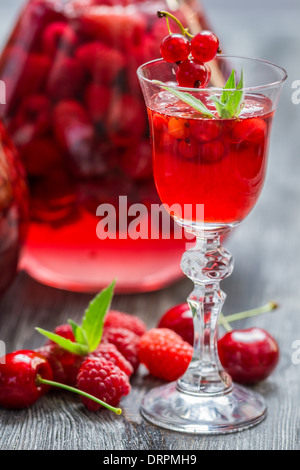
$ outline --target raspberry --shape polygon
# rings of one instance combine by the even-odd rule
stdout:
[[[100,358],[104,357],[106,359],[110,362],[118,366],[127,376],[131,376],[133,372],[133,367],[125,358],[120,352],[114,344],[106,343],[101,343],[96,350],[89,354],[87,358]]]
[[[132,46],[141,43],[146,27],[146,23],[143,16],[135,10],[133,12],[132,5],[124,6],[119,6],[116,8],[111,8],[111,6],[103,5],[96,5],[85,10],[81,16],[79,22],[78,29],[89,36],[99,39],[109,44],[113,43],[117,49],[131,49]]]
[[[135,372],[137,369],[139,364],[138,353],[138,349],[139,341],[140,337],[133,332],[129,330],[124,328],[112,327],[106,327],[103,331],[102,341],[114,344],[120,352],[125,358],[132,366]]]
[[[54,353],[56,349],[54,346],[54,342],[52,345],[48,344],[46,344],[35,351],[36,352],[42,355],[49,363],[51,367],[53,376],[53,380],[58,381],[56,382],[68,384],[68,381],[63,367],[59,359],[59,355]]]
[[[85,93],[85,101],[88,113],[92,121],[96,123],[102,121],[106,118],[108,112],[111,104],[111,90],[107,87],[101,85],[97,83],[92,83],[87,86]]]
[[[22,157],[24,162],[25,167],[27,171],[30,176],[47,176],[52,168],[54,168],[59,165],[62,159],[62,154],[61,150],[56,143],[52,139],[48,138],[38,138],[28,142],[25,146],[21,146]],[[17,134],[18,138],[21,139],[21,132],[26,132],[26,128],[21,128]]]
[[[140,140],[146,130],[146,125],[147,123],[145,110],[141,100],[129,94],[124,94],[119,96],[110,111],[107,122],[107,131],[110,138],[115,145],[120,146],[125,146],[131,144],[137,144]]]
[[[21,77],[24,66],[26,62],[27,56],[25,52],[20,46],[14,45],[8,45],[3,52],[0,58],[0,63],[1,75],[7,77],[13,77],[15,82],[17,77]]]
[[[63,324],[58,326],[54,329],[54,333],[65,338],[70,340],[75,343],[75,339],[74,334],[72,328],[70,324]],[[55,344],[51,341],[50,342],[51,344]]]
[[[94,81],[102,84],[109,85],[114,80],[125,64],[125,60],[122,54],[116,49],[114,49],[103,44],[100,42],[97,41],[93,42],[87,43],[77,48],[76,56],[79,62],[89,73],[92,77]]]
[[[122,156],[120,161],[120,165],[125,174],[131,179],[136,181],[149,179],[152,175],[152,161],[151,146],[149,140],[140,142],[136,145],[128,147]]]
[[[58,50],[63,50],[67,53],[69,53],[73,50],[76,45],[78,41],[77,35],[71,27],[65,23],[61,22],[55,22],[47,26],[42,36],[42,44],[44,52],[50,57],[54,57]]]
[[[167,328],[153,328],[144,334],[140,339],[138,354],[140,362],[144,364],[152,375],[158,378],[168,381],[174,381],[184,374],[191,360],[193,351],[193,347],[182,339],[177,333]]]
[[[48,77],[51,66],[51,60],[44,55],[35,53],[31,53],[27,58],[22,74],[18,83],[18,92],[20,96],[24,96],[33,93],[39,93],[43,88]]]
[[[131,331],[139,336],[143,335],[146,331],[146,325],[142,320],[135,316],[119,311],[114,310],[110,310],[107,314],[105,318],[104,324],[104,328],[116,327],[119,328],[124,328]]]
[[[55,100],[72,98],[80,91],[84,83],[85,74],[79,61],[75,58],[69,57],[61,53],[55,61],[48,78],[47,89],[48,94]]]
[[[119,367],[103,358],[96,358],[92,359],[88,359],[82,363],[77,378],[77,388],[98,398],[112,406],[117,406],[123,396],[128,395],[131,389],[128,377]],[[85,397],[80,397],[85,406],[90,410],[95,411],[101,408],[102,406]]]
[[[95,131],[84,108],[80,104],[73,100],[66,100],[61,102],[53,109],[53,116],[54,134],[61,147],[68,152],[73,168],[76,174],[83,175],[90,171],[91,162],[89,161],[93,151]]]
[[[38,94],[33,94],[23,98],[17,113],[10,125],[10,131],[13,136],[14,141],[16,145],[22,145],[27,143],[32,140],[32,138],[40,136],[49,130],[51,114],[51,107],[49,99],[46,96]]]
[[[48,359],[53,371],[53,377],[55,381],[72,386],[76,385],[76,380],[79,369],[81,365],[85,358],[81,356],[71,353],[67,351],[57,344],[53,343],[54,344],[47,344],[36,350],[38,352]]]

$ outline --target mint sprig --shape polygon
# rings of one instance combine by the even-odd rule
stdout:
[[[236,86],[235,74],[235,70],[233,69],[224,87],[220,97],[214,96],[207,98],[214,102],[218,114],[221,119],[228,119],[239,115],[243,107],[243,103],[244,95],[243,91],[244,83],[243,71],[241,71],[241,75],[239,83]],[[204,116],[211,118],[216,118],[216,116],[207,108],[203,102],[187,92],[182,92],[167,86],[162,82],[153,79],[153,83],[157,84],[196,110]]]
[[[242,69],[239,83],[236,86],[235,73],[234,69],[233,69],[224,87],[220,99],[215,96],[210,97],[209,99],[214,102],[218,113],[220,118],[225,119],[236,117],[239,115],[242,109],[244,94],[242,90],[244,86],[243,70]]]
[[[104,320],[107,312],[109,310],[114,291],[115,281],[113,281],[107,288],[102,290],[89,304],[85,312],[81,325],[79,325],[72,320],[69,320],[69,324],[71,325],[75,339],[75,342],[54,333],[40,328],[36,328],[37,331],[44,336],[53,341],[64,349],[74,354],[81,355],[85,355],[95,350],[100,343],[103,331]]]
[[[153,83],[155,83],[159,85],[164,89],[173,94],[181,100],[195,109],[203,115],[208,117],[215,118],[215,117],[207,107],[202,102],[202,101],[196,98],[192,95],[189,93],[185,92],[181,92],[177,90],[167,86],[162,82],[153,79]]]

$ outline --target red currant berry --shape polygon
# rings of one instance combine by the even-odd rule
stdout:
[[[176,76],[179,86],[193,88],[203,88],[208,82],[209,78],[209,74],[207,69],[203,62],[193,59],[186,59],[180,63],[177,71]]]
[[[253,384],[267,378],[277,365],[279,358],[279,348],[277,342],[269,333],[262,329],[257,327],[243,330],[234,330],[227,333],[218,341],[218,349],[220,360],[223,366],[235,382],[243,384]]]
[[[163,39],[160,47],[160,51],[162,56],[165,61],[172,63],[181,61],[187,58],[190,52],[190,43],[187,38],[180,34],[171,34]]]
[[[208,62],[214,59],[218,51],[219,47],[219,41],[216,35],[209,31],[202,31],[193,38],[191,42],[191,52],[193,57],[197,60],[204,62]]]

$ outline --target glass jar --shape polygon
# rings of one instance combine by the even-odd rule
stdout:
[[[27,229],[28,215],[28,196],[25,173],[17,152],[4,127],[0,121],[0,267],[0,296],[6,290],[14,278],[17,272],[21,249],[23,245]]]
[[[26,168],[30,191],[30,225],[21,265],[31,275],[41,282],[53,286],[76,291],[97,291],[116,277],[116,292],[137,292],[157,289],[181,277],[179,263],[186,241],[184,237],[164,239],[162,232],[158,239],[146,238],[134,239],[116,236],[100,239],[97,229],[101,217],[97,215],[97,208],[105,203],[116,207],[116,229],[120,215],[124,217],[124,207],[120,208],[120,196],[126,197],[127,207],[139,202],[149,209],[152,204],[160,204],[153,181],[148,123],[146,111],[136,73],[138,65],[161,56],[159,49],[162,38],[168,34],[166,20],[158,18],[156,13],[159,9],[172,11],[193,33],[207,26],[198,2],[157,1],[87,0],[29,0],[22,11],[1,56],[0,67],[0,79],[6,83],[7,96],[6,105],[2,107],[2,115]],[[172,25],[172,31],[177,33],[176,24]]]

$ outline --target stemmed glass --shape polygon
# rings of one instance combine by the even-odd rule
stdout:
[[[176,222],[182,226],[196,238],[196,243],[183,254],[181,268],[185,275],[193,281],[195,287],[187,299],[193,316],[194,326],[194,348],[192,360],[186,372],[178,381],[152,389],[144,396],[141,407],[141,414],[152,423],[171,430],[193,433],[226,433],[242,430],[261,422],[266,415],[266,405],[263,397],[254,391],[233,383],[230,376],[222,367],[218,356],[217,339],[217,328],[218,320],[226,295],[220,288],[220,281],[230,275],[233,269],[233,256],[221,245],[220,238],[243,220],[253,208],[260,194],[264,183],[271,126],[281,89],[287,75],[284,69],[267,61],[242,57],[235,57],[219,54],[215,60],[210,84],[204,89],[191,89],[178,87],[175,77],[177,66],[158,59],[142,65],[137,71],[149,114],[154,178],[160,199]],[[222,99],[223,87],[234,68],[238,84],[242,72],[245,80],[242,88],[243,102],[238,116],[221,118],[217,112],[215,102]],[[185,101],[177,91],[187,93],[204,104],[209,113],[204,115]]]

